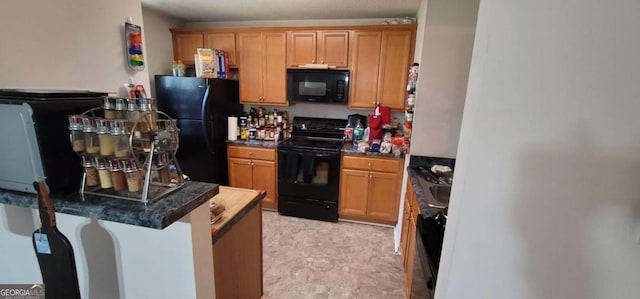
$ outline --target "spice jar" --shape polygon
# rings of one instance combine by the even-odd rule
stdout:
[[[141,191],[141,184],[140,173],[137,167],[135,160],[122,160],[123,166],[122,168],[125,173],[127,182],[128,192],[137,192]]]
[[[86,151],[86,146],[84,138],[82,116],[78,115],[68,115],[69,123],[70,137],[73,151],[78,153]]]
[[[139,100],[139,109],[141,112],[141,116],[143,117],[146,124],[146,131],[157,131],[157,112],[156,103],[155,99],[151,98],[143,98]]]
[[[118,114],[116,110],[115,109],[115,100],[114,98],[104,97],[103,100],[103,104],[102,108],[104,109],[104,118],[107,119],[117,119]]]
[[[114,187],[113,186],[111,178],[110,169],[106,159],[101,157],[94,157],[94,167],[97,169],[100,181],[100,185],[102,189],[106,189]]]
[[[114,160],[109,160],[109,162],[111,173],[111,180],[113,185],[113,189],[116,191],[122,191],[126,189],[127,187],[126,175],[125,174],[122,170],[121,168],[118,160],[112,159]]]
[[[127,99],[127,118],[132,126],[140,119],[141,114],[135,99]]]
[[[100,155],[105,156],[109,156],[114,154],[114,139],[110,132],[109,121],[105,119],[99,118],[95,120],[96,124],[97,132],[99,140],[100,151]]]
[[[84,168],[86,176],[85,182],[86,186],[93,187],[93,186],[97,186],[100,184],[99,175],[97,170],[94,166],[94,163],[91,157],[92,156],[83,155],[82,158],[82,164]]]
[[[111,129],[111,134],[114,140],[114,153],[116,157],[121,158],[130,157],[129,134],[127,127],[128,120],[121,119],[119,120],[113,120],[110,125]]]
[[[115,101],[116,119],[127,119],[127,106],[124,99],[116,99]]]
[[[82,117],[83,125],[83,129],[86,149],[85,149],[87,153],[94,154],[98,153],[100,149],[99,139],[97,134],[97,130],[94,119],[90,117]]]
[[[169,185],[171,182],[171,178],[170,174],[169,165],[170,160],[168,152],[161,152],[157,154],[156,164],[157,168],[157,173],[159,182],[164,185]]]

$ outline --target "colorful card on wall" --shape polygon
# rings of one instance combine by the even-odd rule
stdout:
[[[144,70],[144,60],[142,48],[142,38],[141,27],[128,22],[125,22],[125,31],[127,51],[127,58],[128,64],[131,69],[135,71],[140,71]]]

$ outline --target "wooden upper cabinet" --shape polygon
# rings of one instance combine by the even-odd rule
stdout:
[[[237,67],[236,52],[236,46],[235,33],[229,32],[231,33],[204,33],[204,48],[210,48],[227,51],[228,55],[229,67]]]
[[[240,102],[246,104],[288,105],[286,95],[286,34],[282,32],[248,32],[238,34],[238,71],[240,90]]]
[[[318,48],[317,61],[322,64],[344,68],[348,67],[348,53],[349,35],[348,31],[320,31],[318,34]]]
[[[268,33],[263,33],[264,46],[263,55],[263,96],[262,103],[274,105],[287,105],[288,101],[286,95],[286,34],[283,32],[272,32]]]
[[[350,41],[351,51],[351,90],[349,107],[357,109],[370,109],[379,104],[390,107],[395,110],[403,110],[405,106],[408,71],[413,55],[413,30],[359,31],[355,31]]]
[[[377,102],[378,79],[382,38],[382,33],[378,31],[354,31],[350,39],[351,57],[350,91],[349,108],[374,108]]]
[[[298,67],[305,64],[326,64],[345,69],[348,65],[348,55],[349,31],[328,30],[326,31],[290,31],[287,35],[287,67]]]
[[[412,56],[412,31],[387,31],[382,33],[382,38],[380,64],[377,95],[378,103],[399,110],[404,109],[407,92],[406,87],[408,76],[408,71]]]
[[[287,37],[287,67],[297,67],[305,64],[316,63],[316,39],[317,33],[314,31],[309,32],[305,31],[301,31],[288,32]]]
[[[173,37],[173,48],[174,60],[181,60],[184,64],[188,65],[192,65],[195,63],[194,56],[197,52],[197,48],[202,48],[204,44],[203,33],[187,33],[175,32],[177,33],[172,33]]]
[[[263,75],[263,64],[262,35],[259,33],[240,33],[238,36],[238,64],[239,94],[241,103],[259,103],[262,97]]]

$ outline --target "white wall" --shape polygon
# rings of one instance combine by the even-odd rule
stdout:
[[[90,1],[75,0],[42,1],[34,0],[10,0],[2,2],[0,12],[0,39],[3,43],[0,47],[0,88],[88,89],[98,91],[117,92],[122,84],[127,83],[131,76],[136,83],[149,88],[148,71],[134,72],[127,68],[124,23],[130,15],[136,24],[142,24],[141,4],[139,0]]]
[[[411,154],[416,155],[455,158],[463,109],[472,49],[478,5],[479,0],[424,0],[422,6],[427,2],[426,17],[418,20],[419,25],[423,19],[424,29],[423,34],[418,30],[421,35],[417,39],[416,50],[416,59],[420,64],[419,75],[416,91],[416,105],[414,111],[413,133],[411,141]]]
[[[142,12],[144,23],[145,38],[147,51],[146,56],[151,90],[150,91],[151,96],[155,96],[155,85],[154,76],[159,74],[164,75],[172,75],[173,50],[172,37],[170,30],[168,29],[182,27],[186,21],[181,19],[165,15],[147,6],[142,6]]]
[[[436,296],[437,299],[482,298],[500,299],[637,298],[640,294],[640,189],[637,184],[640,177],[640,102],[638,98],[640,91],[640,38],[640,2],[632,0],[558,2],[549,0],[533,1],[483,0],[481,3],[452,194]]]
[[[327,19],[305,20],[279,20],[257,21],[222,21],[200,22],[190,22],[186,23],[186,27],[246,27],[255,26],[259,27],[278,26],[314,26],[353,25],[373,25],[380,24],[384,21],[391,21],[395,18],[364,18],[362,19]],[[396,19],[400,21],[402,19]]]

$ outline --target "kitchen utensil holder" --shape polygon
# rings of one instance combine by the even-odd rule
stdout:
[[[186,181],[175,155],[178,148],[178,133],[179,129],[175,121],[165,113],[160,111],[149,111],[141,114],[140,118],[133,124],[129,133],[129,157],[104,157],[120,161],[127,160],[136,161],[137,166],[135,171],[144,171],[144,180],[141,190],[136,192],[130,192],[126,190],[116,191],[112,188],[103,189],[99,186],[86,186],[87,174],[85,170],[83,173],[80,192],[83,198],[85,194],[110,197],[141,202],[147,204],[158,200],[167,195],[184,187]],[[174,166],[177,178],[172,180],[167,184],[153,180],[152,171],[159,171]],[[136,129],[143,125],[148,125],[149,130],[145,132],[147,137],[136,136]],[[161,165],[154,164],[157,160],[153,157],[159,157],[166,154],[170,158]],[[96,117],[95,113],[103,108],[95,108],[86,111],[81,115]],[[143,124],[152,115],[156,125]],[[165,127],[161,131],[158,122],[165,123]],[[166,119],[155,120],[155,114]],[[148,149],[146,146],[140,147],[135,144],[149,144]]]

